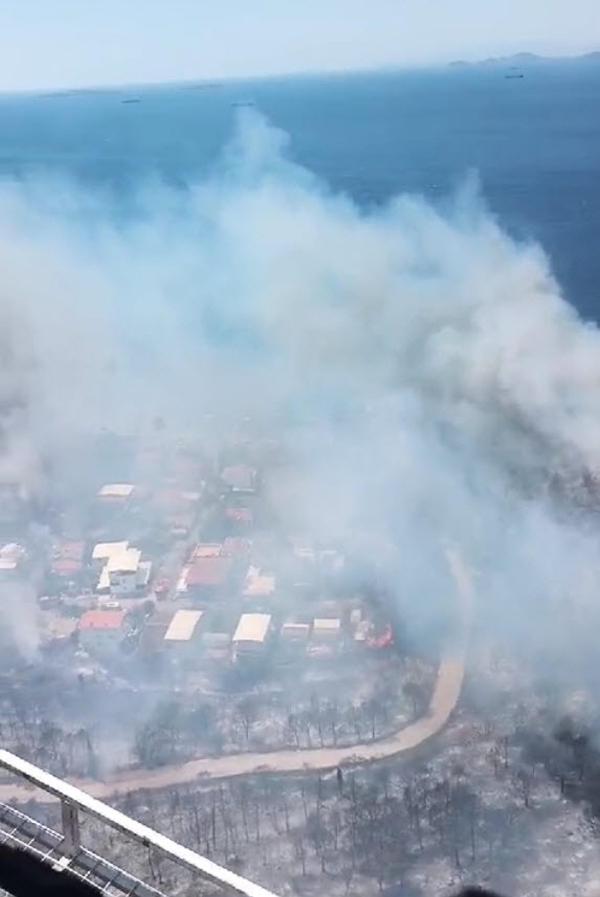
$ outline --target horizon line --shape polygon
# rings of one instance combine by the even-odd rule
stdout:
[[[301,78],[316,78],[320,77],[419,71],[427,71],[452,68],[458,66],[475,66],[502,62],[517,58],[528,57],[542,61],[572,61],[583,60],[591,56],[600,55],[600,49],[580,51],[572,54],[552,55],[537,54],[531,51],[519,51],[505,55],[486,57],[474,59],[455,58],[444,61],[405,64],[399,63],[386,63],[348,68],[314,69],[285,71],[260,74],[209,76],[155,80],[91,83],[78,86],[60,85],[52,85],[44,87],[0,88],[0,96],[46,96],[55,94],[68,95],[80,93],[113,92],[128,90],[142,90],[150,88],[205,85],[215,87],[229,84]]]

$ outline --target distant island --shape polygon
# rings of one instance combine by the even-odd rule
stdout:
[[[593,51],[591,52],[571,57],[550,57],[538,55],[530,52],[521,52],[510,56],[500,57],[491,57],[486,59],[470,62],[463,60],[454,61],[450,63],[450,68],[460,68],[478,66],[496,66],[523,67],[535,64],[541,64],[555,62],[593,63],[600,64],[600,51]]]

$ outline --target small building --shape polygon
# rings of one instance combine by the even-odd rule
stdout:
[[[97,568],[101,569],[113,555],[117,555],[126,550],[129,544],[128,541],[117,541],[113,542],[96,543],[92,553],[92,559]]]
[[[5,581],[11,582],[21,575],[25,566],[27,555],[25,548],[19,544],[15,543],[7,543],[0,548],[0,582]]]
[[[164,637],[164,641],[169,644],[188,643],[194,638],[199,624],[203,616],[203,612],[198,610],[180,609],[174,615],[169,625]]]
[[[246,599],[267,599],[272,597],[276,590],[276,579],[274,575],[263,573],[258,567],[250,566],[247,573],[243,590],[243,597]]]
[[[180,585],[184,585],[184,592],[200,600],[205,599],[212,599],[222,594],[230,584],[232,569],[232,559],[221,555],[197,558],[186,570],[184,583],[177,584],[180,591]]]
[[[282,640],[287,643],[300,644],[306,644],[309,638],[311,629],[310,624],[293,622],[287,622],[282,625],[280,633]]]
[[[267,642],[271,626],[271,615],[262,613],[244,613],[240,618],[232,639],[234,654],[234,659],[244,655],[251,655],[262,652]]]
[[[122,483],[111,483],[103,486],[98,490],[97,497],[104,502],[127,503],[133,497],[135,490],[134,485]]]
[[[152,561],[146,560],[144,561],[140,561],[138,567],[136,589],[138,592],[146,590],[150,582],[153,566]]]
[[[372,625],[369,620],[360,620],[356,625],[353,637],[355,643],[360,644],[366,644],[372,628]]]
[[[55,546],[52,554],[51,571],[52,575],[61,579],[76,579],[81,575],[83,568],[83,560],[85,548],[85,543],[82,541],[65,541]]]
[[[18,561],[12,558],[0,557],[0,579],[5,580],[17,575],[18,565]]]
[[[328,642],[335,641],[341,636],[341,620],[338,618],[315,618],[313,621],[313,639],[317,641]]]
[[[190,561],[193,562],[200,559],[218,557],[223,553],[223,546],[221,542],[211,542],[209,543],[198,543],[193,550],[191,556]]]
[[[110,591],[114,594],[133,594],[137,590],[138,584],[138,574],[141,557],[141,552],[137,549],[128,547],[122,551],[112,555],[109,559],[106,565],[110,583]]]
[[[110,587],[111,583],[110,574],[108,570],[108,566],[106,565],[101,569],[98,581],[96,587],[96,592],[100,594],[104,594],[110,592]]]
[[[141,550],[129,546],[128,542],[119,543],[104,543],[95,547],[93,556],[95,561],[103,562],[96,590],[101,593],[109,591],[114,595],[133,595],[146,588],[150,579],[152,565],[150,561],[141,561]]]
[[[120,643],[124,634],[125,610],[90,610],[83,614],[79,621],[78,630],[80,642],[87,650],[102,652],[114,650]]]
[[[355,627],[359,625],[363,618],[362,613],[362,609],[359,607],[351,610],[349,619],[351,627]]]
[[[184,596],[188,590],[187,578],[189,573],[190,567],[186,565],[182,568],[176,583],[175,590],[178,597]]]

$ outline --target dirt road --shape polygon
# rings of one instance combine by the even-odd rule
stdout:
[[[442,656],[428,710],[424,716],[382,740],[341,748],[313,748],[261,753],[244,753],[219,757],[193,760],[177,765],[151,770],[143,769],[119,773],[104,781],[72,780],[73,784],[95,797],[103,800],[114,799],[121,795],[143,789],[161,789],[201,780],[221,779],[265,772],[327,771],[339,766],[373,762],[395,756],[414,749],[436,734],[445,726],[459,699],[464,676],[472,593],[470,574],[457,552],[447,550],[448,561],[457,587],[460,610],[456,634],[451,640]],[[0,802],[16,801],[22,802],[44,796],[24,785],[0,784]]]

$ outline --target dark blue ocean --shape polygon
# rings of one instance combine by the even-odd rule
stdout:
[[[422,72],[296,78],[228,83],[205,88],[188,85],[123,90],[78,92],[49,96],[0,96],[0,179],[52,173],[73,178],[111,195],[116,203],[124,203],[140,181],[157,176],[183,189],[213,166],[232,132],[237,103],[250,101],[276,125],[291,134],[291,155],[336,188],[353,196],[359,204],[380,203],[399,191],[416,191],[441,202],[469,171],[478,171],[486,203],[510,231],[520,237],[535,238],[545,247],[567,295],[585,317],[600,320],[600,63],[560,62],[527,66],[524,78],[507,78],[503,67],[479,66]]]

